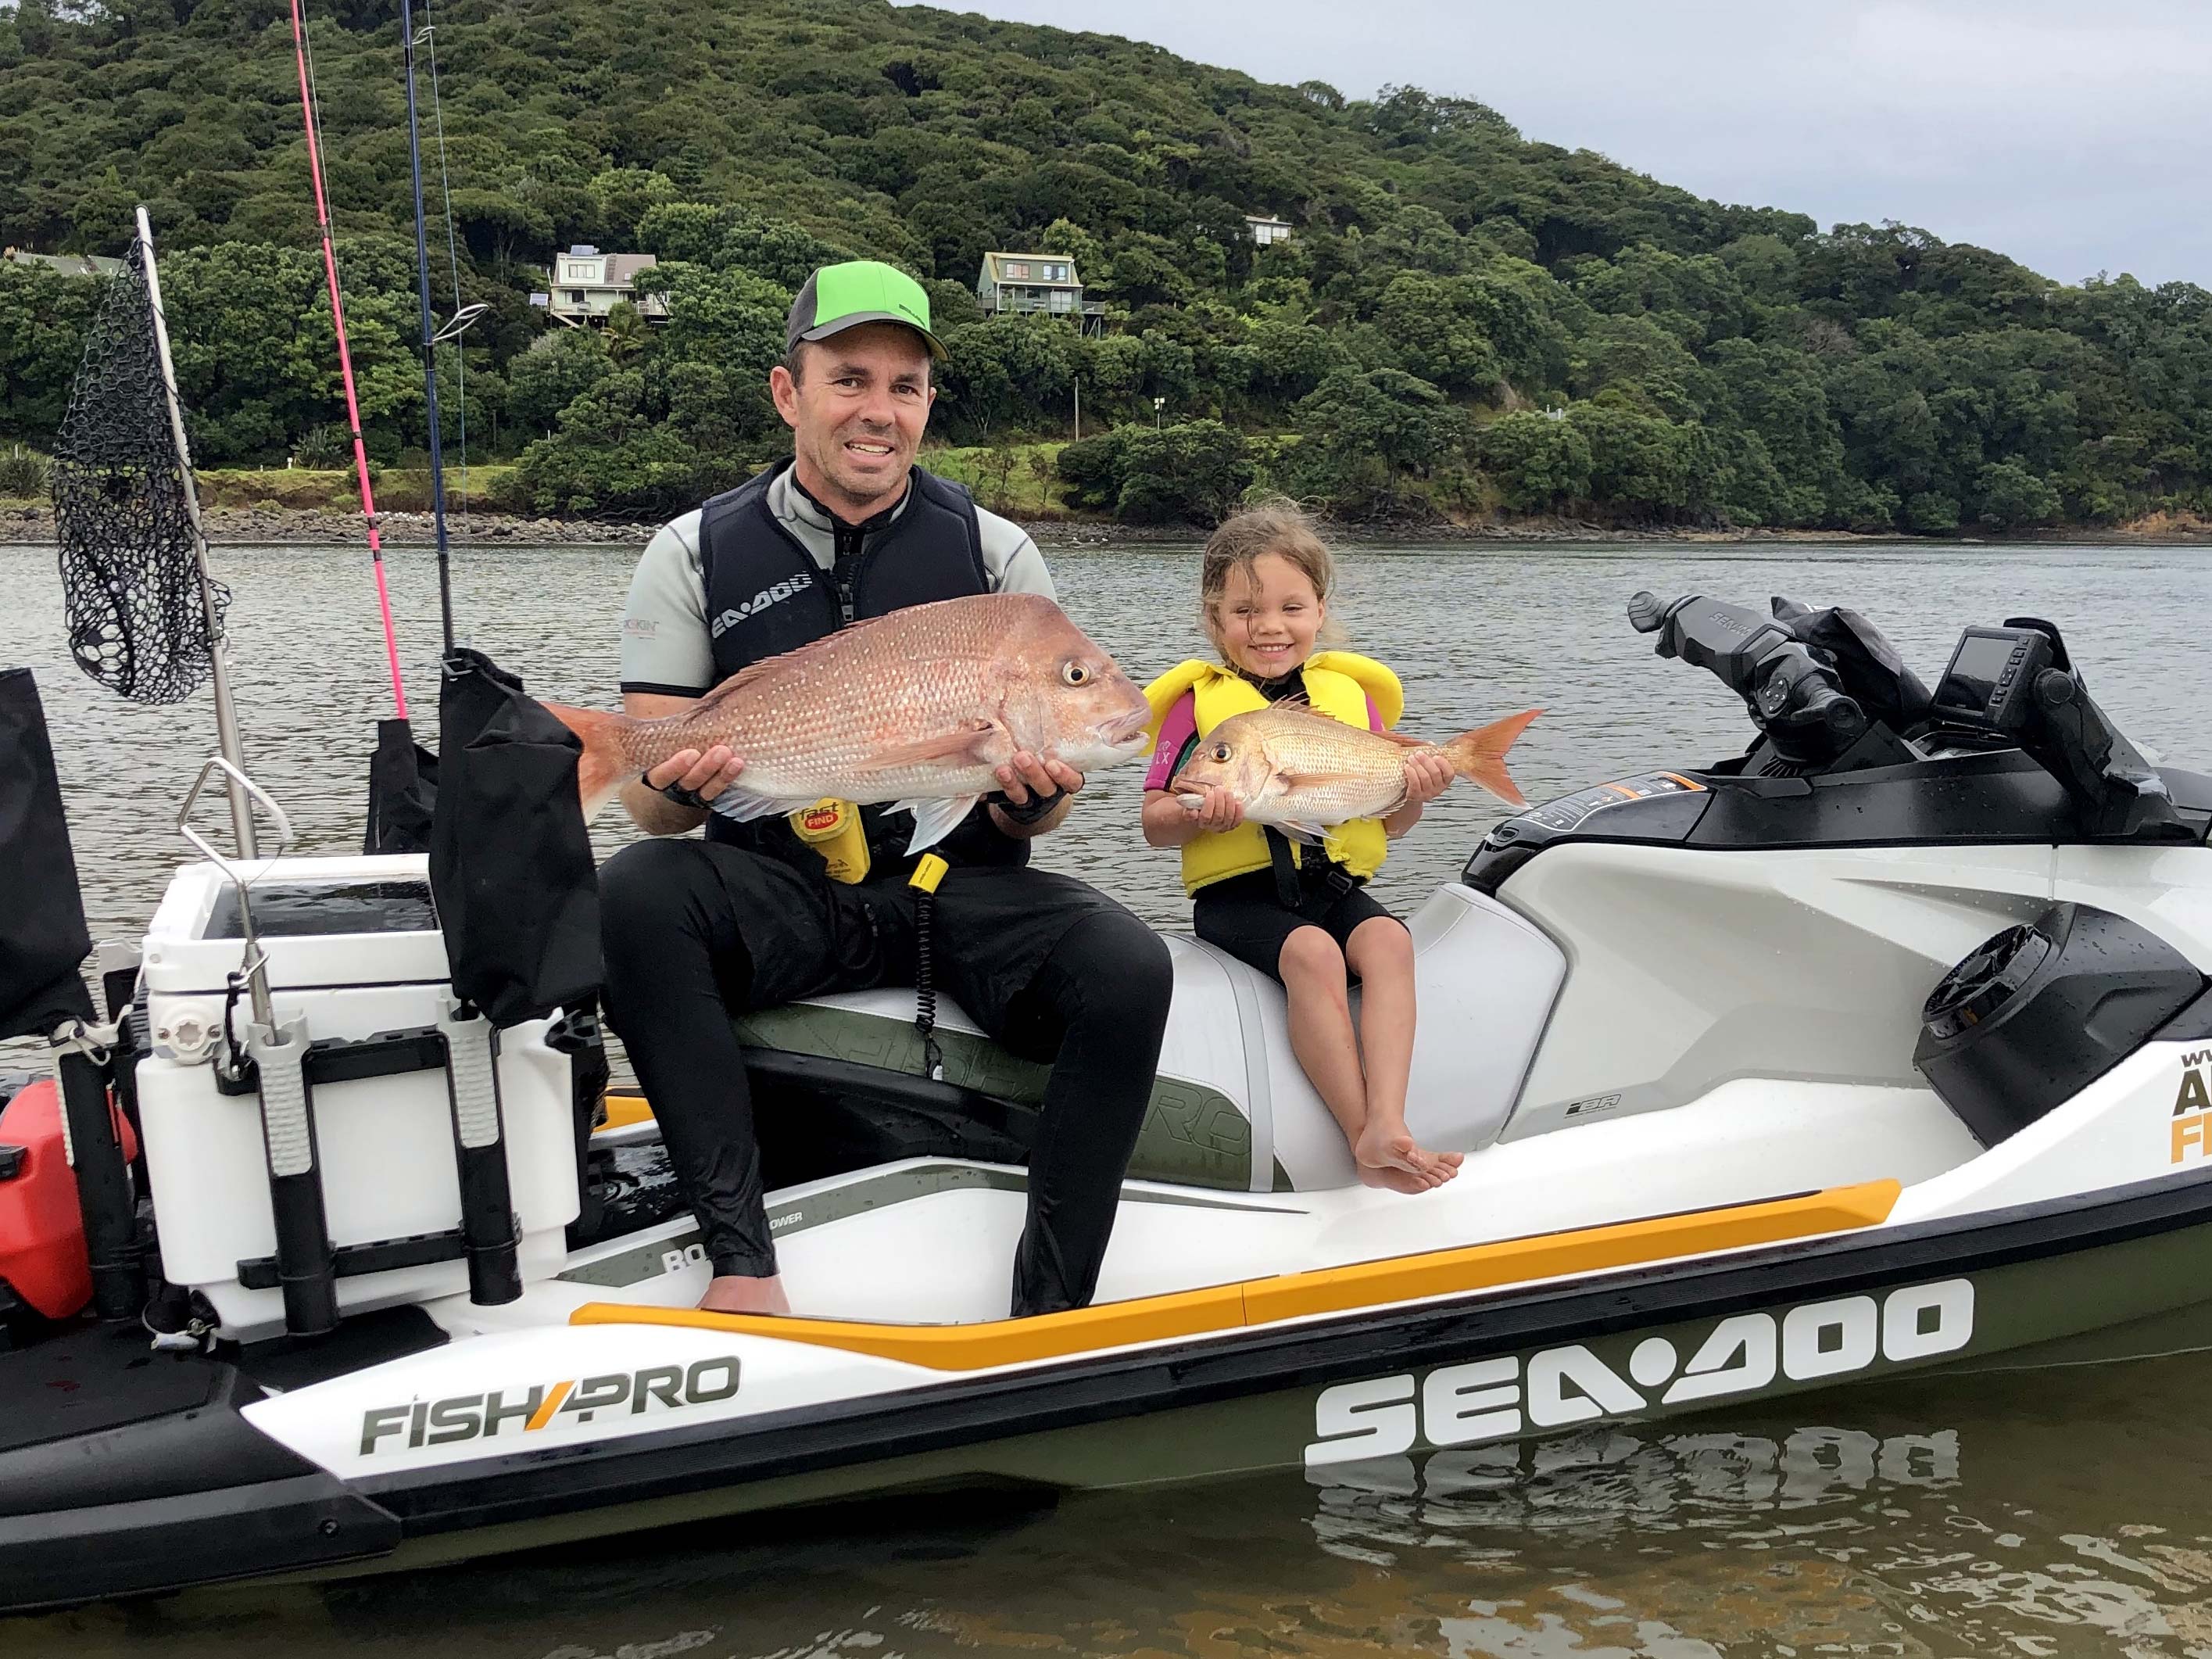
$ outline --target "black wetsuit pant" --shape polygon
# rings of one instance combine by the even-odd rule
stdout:
[[[600,872],[607,1019],[623,1041],[697,1218],[714,1272],[762,1277],[776,1272],[744,1061],[731,1013],[823,994],[915,982],[915,892],[896,879],[849,885],[767,854],[696,840],[660,838],[625,848]],[[1173,982],[1170,957],[1159,936],[1120,905],[1071,878],[1023,866],[953,867],[939,888],[931,928],[935,982],[993,1037],[1019,1054],[1053,1062],[1030,1162],[1027,1219],[1013,1269],[1016,1316],[1085,1305],[1093,1293],[1115,1215],[1121,1184],[1148,1105]]]

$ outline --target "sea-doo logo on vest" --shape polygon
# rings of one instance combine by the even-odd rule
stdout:
[[[717,640],[731,628],[814,586],[814,580],[811,575],[802,573],[760,591],[750,600],[724,610],[711,623],[710,635]]]
[[[2179,1164],[2191,1148],[2201,1158],[2212,1152],[2212,1087],[2208,1087],[2208,1075],[2212,1075],[2212,1048],[2183,1054],[2180,1082],[2171,1123],[2170,1163]]]
[[[421,1400],[368,1409],[362,1417],[359,1452],[365,1456],[403,1444],[409,1449],[500,1437],[510,1422],[521,1436],[562,1425],[589,1423],[598,1413],[622,1410],[629,1416],[680,1409],[732,1397],[739,1386],[739,1360],[733,1356],[702,1360],[687,1366],[668,1365],[428,1401]]]
[[[1778,1317],[1762,1312],[1734,1316],[1712,1323],[1690,1342],[1686,1364],[1674,1341],[1656,1335],[1642,1339],[1626,1357],[1626,1375],[1588,1346],[1577,1344],[1446,1367],[1330,1387],[1316,1400],[1314,1441],[1304,1451],[1309,1468],[1400,1455],[1422,1442],[1437,1448],[1462,1446],[1644,1412],[1656,1404],[1672,1406],[1755,1393],[1782,1379],[1808,1382],[1864,1371],[1881,1360],[1901,1364],[1963,1348],[1972,1334],[1975,1291],[1969,1279],[1954,1279],[1893,1291],[1882,1300],[1856,1296],[1796,1307]]]

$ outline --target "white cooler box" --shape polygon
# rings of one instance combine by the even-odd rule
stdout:
[[[234,890],[213,865],[191,864],[174,875],[143,943],[149,1054],[137,1066],[137,1085],[165,1278],[204,1291],[221,1316],[224,1335],[249,1340],[283,1329],[283,1300],[274,1278],[275,1231],[258,1095],[219,1093],[211,1058],[222,1041],[227,979],[243,962]],[[249,889],[278,1021],[304,1018],[310,1041],[362,1039],[434,1025],[453,1000],[447,958],[430,902],[426,858],[380,856],[274,860]],[[362,1271],[380,1260],[433,1255],[461,1223],[459,1160],[443,1066],[351,1081],[317,1083],[311,1096],[328,1232],[338,1253],[337,1304],[343,1314],[466,1292],[468,1271],[461,1256]],[[519,1263],[524,1281],[551,1276],[565,1264],[564,1228],[579,1211],[569,1058],[545,1045],[549,1021],[531,1021],[501,1031],[497,1066],[511,1204],[520,1225]],[[252,1007],[241,994],[230,1015],[242,1040]]]

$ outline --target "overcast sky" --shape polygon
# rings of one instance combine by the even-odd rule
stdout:
[[[2069,283],[2100,272],[2212,283],[2212,0],[987,0],[938,2],[998,17],[1129,35],[1275,82],[1320,78],[1355,97],[1392,82],[1479,99],[1502,111],[1528,138],[1600,151],[1624,165],[1721,201],[1783,206],[1832,223],[1894,218],[2006,253]]]

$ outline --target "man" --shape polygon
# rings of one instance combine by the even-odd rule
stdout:
[[[1028,536],[914,463],[934,395],[931,365],[945,356],[920,285],[888,265],[861,260],[819,269],[801,289],[788,317],[786,360],[769,374],[775,405],[793,433],[793,458],[663,527],[641,556],[622,625],[624,709],[640,718],[666,715],[738,670],[854,622],[915,604],[999,590],[1054,594],[1043,561]],[[706,838],[648,840],[611,859],[601,873],[608,1018],[625,1042],[699,1220],[714,1277],[702,1306],[728,1311],[788,1312],[766,1220],[744,1061],[729,1014],[829,992],[914,983],[917,954],[906,815],[865,808],[871,868],[858,884],[830,880],[823,856],[778,817],[741,826],[705,808],[743,769],[744,758],[720,747],[676,755],[623,791],[633,819],[657,837],[678,837],[704,823]],[[1030,1167],[1027,1220],[1016,1257],[1012,1310],[1018,1316],[1085,1305],[1094,1291],[1123,1175],[1146,1108],[1172,984],[1164,945],[1128,911],[1073,878],[1028,868],[1029,842],[1060,825],[1085,779],[1054,756],[1020,753],[997,771],[1001,788],[939,848],[952,865],[938,890],[931,933],[937,981],[989,1034],[1017,1051],[1054,1060]]]

